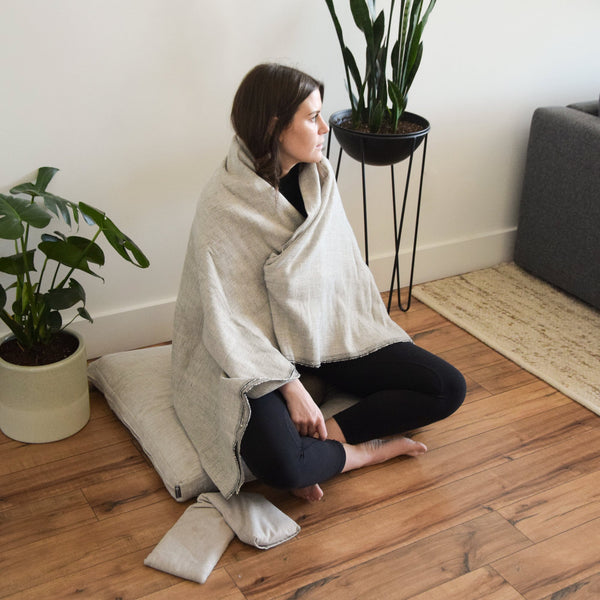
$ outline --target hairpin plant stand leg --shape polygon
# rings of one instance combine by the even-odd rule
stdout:
[[[394,170],[394,164],[390,165],[395,245],[395,255],[387,307],[388,312],[390,312],[394,286],[397,282],[397,292],[398,308],[404,312],[408,311],[411,305],[417,241],[420,215],[422,191],[427,147],[427,134],[423,140],[423,148],[418,190],[417,203],[412,248],[408,292],[406,303],[402,304],[401,293],[399,252],[404,226],[413,161],[416,145],[416,138],[413,142],[413,147],[409,157],[409,161],[400,216],[400,222],[398,226],[396,192],[396,186]],[[365,255],[365,263],[369,265],[368,238],[367,205],[364,147],[362,148],[361,172],[362,176],[363,220]],[[343,150],[340,146],[336,168],[336,181],[339,174]],[[329,157],[331,137],[330,129],[327,152]]]

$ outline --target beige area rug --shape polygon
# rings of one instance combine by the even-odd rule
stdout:
[[[415,286],[413,293],[415,297],[517,364],[596,413],[600,415],[600,312],[524,271],[513,263],[507,263],[498,266]]]

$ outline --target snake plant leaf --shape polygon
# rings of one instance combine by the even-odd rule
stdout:
[[[382,9],[373,24],[374,48],[380,48],[385,34],[385,17],[384,12]]]
[[[333,4],[333,0],[325,0],[332,19],[342,54],[346,79],[346,87],[350,98],[353,120],[358,119],[359,109],[359,104],[362,104],[362,94],[358,100],[352,89],[350,74],[349,69],[348,57],[350,57],[352,62],[355,64],[354,57],[345,43],[342,29]],[[360,74],[358,74],[358,80],[360,81]],[[356,85],[360,88],[360,84]]]
[[[417,53],[412,62],[407,73],[405,83],[405,89],[408,90],[412,84],[420,65],[422,57],[423,51],[423,46],[421,42],[417,49]]]
[[[437,0],[430,0],[430,2],[426,11],[421,20],[422,25],[422,29],[424,28],[433,9],[435,5]]]
[[[392,124],[395,130],[401,117],[406,108],[407,102],[407,97],[405,93],[403,96],[397,85],[393,81],[389,80],[388,83],[388,91],[393,105],[391,110]]]
[[[411,15],[410,20],[408,26],[407,38],[408,58],[409,64],[413,62],[416,52],[417,48],[421,42],[419,32],[419,14],[414,12]]]
[[[392,69],[392,73],[395,79],[400,67],[399,63],[400,51],[400,43],[398,39],[394,45],[390,54],[390,57]]]
[[[362,123],[368,123],[371,130],[383,112],[382,122],[390,118],[395,132],[407,104],[407,95],[420,65],[423,52],[421,39],[426,24],[437,0],[388,0],[388,19],[385,15],[385,9],[377,13],[374,0],[348,0],[354,23],[364,35],[366,46],[363,72],[356,72],[355,66],[350,64],[351,53],[343,40],[343,32],[334,9],[334,0],[325,0],[333,21],[342,53],[354,127]],[[389,79],[396,85],[394,92],[390,92]],[[400,14],[396,19],[393,10],[398,6]],[[391,39],[392,27],[398,33]],[[351,85],[351,78],[357,83],[356,87]],[[388,77],[388,68],[391,72]]]
[[[418,19],[420,15],[422,8],[423,0],[413,0],[410,12],[410,18],[411,22]]]
[[[85,303],[86,297],[85,292],[80,284],[75,280],[71,278],[69,282],[69,288],[56,288],[49,291],[45,294],[46,302],[50,309],[59,310],[69,309],[79,302]]]
[[[392,80],[388,80],[388,92],[394,104],[399,104],[402,100],[401,96],[402,96],[401,92],[397,85]]]
[[[374,57],[375,51],[373,25],[370,12],[365,0],[350,0],[350,7],[355,22],[358,28],[363,32],[367,47],[367,57]],[[369,63],[369,58],[366,59]]]
[[[23,235],[25,230],[24,223],[32,226],[36,228],[43,228],[47,226],[52,217],[45,209],[30,201],[0,194],[0,238],[12,240],[17,239]]]
[[[343,39],[343,31],[342,29],[334,7],[333,0],[325,0],[327,6],[331,16],[337,36],[341,46],[345,46]]]
[[[377,132],[380,128],[382,123],[385,110],[385,107],[383,103],[379,102],[374,106],[370,116],[369,125],[369,129],[373,132]]]
[[[348,84],[349,83],[345,82],[345,86],[348,92],[349,96],[351,100],[351,107],[352,111],[355,111],[358,103],[358,100],[355,94],[352,89],[348,89]]]
[[[348,47],[345,47],[343,55],[351,75],[355,83],[359,98],[361,97],[364,89],[364,84],[361,77],[356,61],[352,53]],[[356,102],[352,105],[355,106]]]
[[[406,53],[410,12],[411,4],[410,0],[401,3],[401,12],[399,24],[398,37],[399,46],[398,47],[399,56],[398,67],[398,71],[394,73],[394,80],[399,81],[402,77],[402,73],[406,60]]]
[[[422,18],[420,16],[422,5],[422,0],[418,4],[418,10],[411,19],[412,36],[410,40],[409,52],[406,77],[405,89],[408,90],[412,84],[420,65],[423,53],[423,45],[421,38],[431,12],[435,6],[436,0],[431,0]]]
[[[350,6],[353,18],[358,28],[367,36],[373,37],[373,29],[372,25],[371,14],[365,0],[350,0]]]
[[[27,272],[35,271],[34,260],[35,248],[24,253],[20,253],[5,257],[0,257],[0,271],[12,275],[17,276],[25,274]]]
[[[383,46],[378,53],[376,61],[376,68],[378,69],[377,80],[378,84],[376,94],[379,101],[386,107],[388,102],[387,83],[385,76],[387,65],[387,47]]]

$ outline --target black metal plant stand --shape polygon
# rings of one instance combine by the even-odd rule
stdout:
[[[411,305],[417,240],[420,214],[422,190],[426,156],[428,131],[421,136],[412,138],[412,147],[410,151],[402,205],[399,223],[396,196],[396,190],[394,170],[394,164],[390,164],[395,244],[395,255],[390,286],[390,290],[387,307],[388,314],[390,312],[394,286],[397,281],[397,288],[398,308],[404,312],[408,311]],[[402,303],[401,294],[399,252],[404,225],[414,154],[421,141],[423,142],[423,149],[418,191],[417,203],[408,290],[408,296],[405,304]],[[368,240],[367,204],[365,168],[365,155],[364,140],[360,139],[361,151],[361,161],[363,208],[363,217],[365,252],[365,263],[369,265]],[[339,174],[343,149],[340,145],[336,169],[336,181]],[[333,126],[329,131],[327,151],[327,157],[329,158]]]

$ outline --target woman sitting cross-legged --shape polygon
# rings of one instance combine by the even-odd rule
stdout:
[[[263,64],[247,73],[234,98],[231,116],[235,134],[227,157],[204,189],[193,220],[177,303],[173,345],[173,379],[177,414],[199,454],[203,467],[225,497],[238,493],[243,483],[242,459],[257,478],[272,486],[287,489],[310,502],[322,498],[320,484],[339,473],[404,455],[417,456],[427,451],[425,446],[403,434],[451,415],[462,404],[465,394],[465,380],[453,366],[414,344],[406,333],[390,319],[344,213],[332,169],[322,152],[328,127],[322,116],[323,85],[299,70],[276,64]],[[358,402],[327,420],[302,383],[308,373],[357,398]]]

